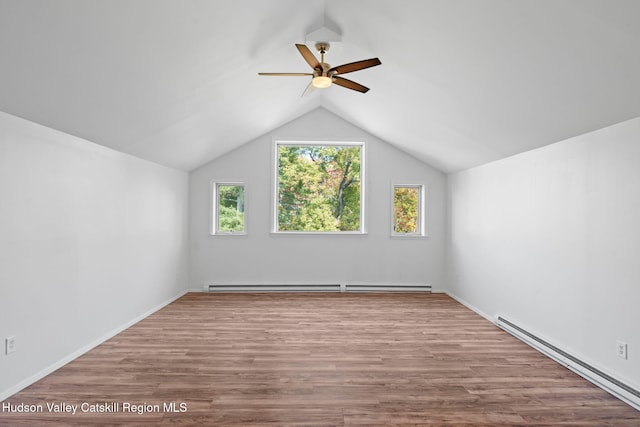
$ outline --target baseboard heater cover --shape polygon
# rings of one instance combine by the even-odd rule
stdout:
[[[640,411],[640,391],[606,373],[530,332],[508,320],[498,315],[496,325],[535,348],[547,355],[589,381],[630,405]]]
[[[209,284],[205,286],[205,290],[211,292],[340,292],[341,290],[340,284]]]
[[[205,283],[204,290],[210,292],[431,292],[431,285],[423,284],[317,284],[219,284]]]
[[[432,288],[431,285],[423,284],[345,284],[345,292],[431,292]]]

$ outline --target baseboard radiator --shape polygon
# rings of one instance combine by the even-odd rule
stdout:
[[[432,289],[431,285],[423,284],[346,284],[344,292],[431,292]]]
[[[431,292],[431,285],[423,284],[379,284],[375,283],[371,284],[316,284],[312,283],[308,284],[247,284],[213,283],[205,283],[204,290],[208,292]]]
[[[205,284],[205,290],[209,292],[340,292],[341,290],[340,284]]]
[[[529,345],[540,351],[579,375],[638,410],[640,410],[640,391],[606,373],[530,332],[508,320],[498,315],[495,324]]]

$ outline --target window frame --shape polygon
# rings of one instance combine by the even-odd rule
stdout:
[[[237,180],[213,180],[211,183],[210,195],[211,193],[210,214],[210,236],[247,236],[247,231],[248,218],[247,211],[247,199],[248,187],[246,182]],[[244,198],[243,223],[243,231],[227,231],[219,229],[219,193],[219,186],[239,186],[243,187]]]
[[[362,140],[292,140],[274,139],[272,147],[272,194],[271,201],[272,205],[271,214],[271,235],[293,235],[316,236],[360,236],[367,235],[366,220],[366,141]],[[282,231],[278,230],[279,185],[278,148],[281,146],[356,146],[360,147],[360,226],[359,230],[345,231],[298,231],[288,230]]]
[[[427,204],[428,188],[426,184],[413,182],[409,183],[403,182],[394,182],[391,186],[391,191],[390,200],[391,208],[390,210],[391,214],[390,223],[391,237],[410,238],[417,238],[428,237],[427,228]],[[395,231],[395,192],[396,188],[419,188],[418,195],[419,199],[418,204],[418,231],[406,233]]]

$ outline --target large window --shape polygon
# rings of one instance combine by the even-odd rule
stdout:
[[[339,233],[364,233],[364,228],[364,147],[363,143],[323,143],[277,142],[276,147],[274,231],[278,232]]]
[[[228,183],[218,182],[213,185],[214,212],[212,234],[246,234],[245,203],[245,185],[241,183]]]
[[[414,185],[393,185],[393,206],[392,235],[399,236],[425,236],[424,217],[424,186],[420,184]]]

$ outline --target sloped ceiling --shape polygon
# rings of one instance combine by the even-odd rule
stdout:
[[[0,110],[133,155],[183,170],[193,170],[236,147],[320,106],[445,172],[458,171],[640,116],[640,0],[249,0],[227,1],[211,0],[0,0]],[[371,88],[366,95],[335,86],[301,97],[308,80],[300,77],[259,77],[258,71],[308,72],[308,67],[293,45],[305,41],[305,35],[325,25],[340,31],[342,41],[333,44],[326,58],[333,65],[379,56],[383,65],[346,76]]]

